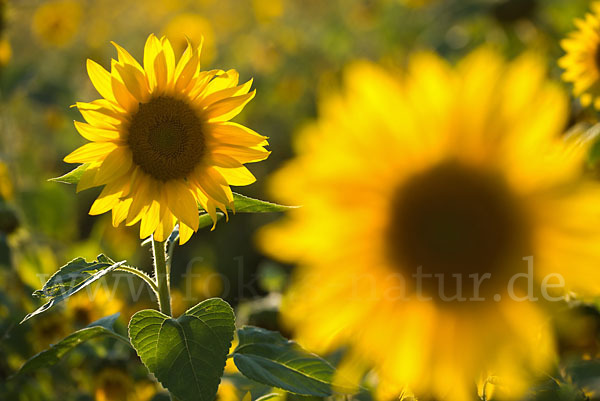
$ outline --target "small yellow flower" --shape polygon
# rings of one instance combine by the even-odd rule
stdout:
[[[576,19],[575,24],[578,30],[570,33],[566,39],[562,40],[561,44],[562,48],[566,51],[566,55],[559,60],[559,66],[565,70],[562,76],[563,80],[574,84],[573,92],[575,96],[579,98],[583,106],[588,106],[593,104],[594,108],[600,110],[600,2],[596,2],[591,5],[592,12],[587,14],[584,19]]]
[[[198,205],[208,212],[216,224],[218,208],[226,214],[228,209],[233,209],[233,198],[230,185],[248,185],[256,180],[243,164],[266,159],[270,152],[265,149],[266,138],[246,127],[229,121],[238,114],[255,95],[255,91],[250,91],[252,80],[238,86],[239,74],[234,70],[200,71],[200,47],[194,48],[190,43],[177,64],[171,43],[164,37],[160,39],[151,34],[145,45],[143,67],[123,48],[113,42],[118,52],[118,60],[112,60],[110,73],[90,59],[87,63],[88,73],[93,84],[103,98],[89,103],[78,102],[77,106],[87,123],[75,121],[75,127],[83,137],[91,141],[65,157],[65,161],[71,163],[89,163],[78,185],[78,191],[91,187],[104,185],[103,191],[91,207],[90,214],[95,215],[111,211],[115,227],[124,222],[130,226],[141,221],[140,238],[153,234],[158,241],[164,241],[179,221],[181,243],[185,243],[199,227]]]
[[[538,283],[550,274],[559,273],[565,281],[564,291],[598,292],[600,288],[600,203],[600,184],[580,176],[588,147],[560,136],[569,112],[567,98],[557,85],[547,81],[543,61],[529,53],[508,64],[494,51],[481,48],[453,67],[431,53],[414,55],[405,74],[391,74],[367,62],[355,65],[347,71],[345,92],[329,96],[322,104],[320,119],[302,132],[296,143],[299,155],[274,175],[272,193],[282,202],[304,205],[280,222],[265,228],[259,238],[263,248],[276,258],[300,265],[294,281],[282,304],[282,316],[304,346],[323,353],[347,345],[352,358],[360,358],[378,374],[378,392],[398,395],[409,390],[420,396],[456,401],[472,400],[480,374],[501,378],[501,384],[519,396],[527,389],[533,373],[547,368],[555,355],[552,332],[540,303],[529,302],[526,280],[530,262],[522,258],[533,256],[531,279]],[[485,278],[480,287],[472,280]]]
[[[47,2],[38,7],[33,16],[32,28],[34,33],[42,43],[53,46],[61,47],[67,45],[72,41],[79,29],[83,13],[83,9],[81,3],[76,0],[56,0]]]

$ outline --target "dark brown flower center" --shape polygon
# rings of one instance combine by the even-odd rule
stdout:
[[[455,161],[447,161],[413,177],[399,189],[393,202],[392,217],[388,235],[390,255],[400,267],[407,282],[414,284],[423,295],[434,299],[460,297],[464,298],[494,296],[512,275],[526,268],[527,264],[522,258],[529,256],[529,231],[519,204],[502,178],[496,174],[466,166]],[[481,282],[480,291],[474,291],[474,274],[482,278],[486,274],[492,276]],[[422,278],[417,282],[418,274]]]
[[[164,181],[186,177],[200,162],[205,152],[205,143],[202,120],[186,101],[164,96],[160,96],[140,105],[138,110],[132,117],[129,129],[128,143],[132,151],[134,163],[141,167],[144,172],[159,180]]]

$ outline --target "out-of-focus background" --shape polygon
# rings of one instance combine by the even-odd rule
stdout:
[[[75,187],[46,181],[73,169],[61,159],[85,141],[75,131],[72,120],[82,120],[72,103],[99,98],[86,75],[85,61],[89,57],[107,68],[116,53],[109,41],[116,41],[140,60],[147,34],[167,35],[180,55],[188,37],[196,45],[203,34],[202,69],[237,68],[243,81],[253,77],[257,95],[236,120],[269,137],[272,154],[267,161],[248,166],[259,181],[235,191],[267,200],[266,177],[292,155],[294,133],[318,114],[318,98],[339,86],[342,70],[355,59],[370,59],[392,70],[401,69],[411,51],[433,49],[452,61],[483,43],[498,47],[509,57],[531,48],[546,56],[550,73],[558,82],[560,72],[555,61],[563,54],[558,43],[573,27],[573,18],[583,16],[589,5],[588,0],[120,0],[0,0],[0,400],[148,400],[162,396],[132,352],[110,341],[86,344],[51,370],[43,370],[28,378],[6,381],[26,359],[73,331],[103,316],[121,311],[121,325],[142,305],[153,306],[148,293],[136,279],[109,279],[92,288],[95,303],[85,291],[48,313],[18,325],[23,316],[41,304],[30,295],[59,267],[79,255],[92,260],[101,252],[149,271],[151,261],[149,247],[140,247],[137,227],[112,228],[110,215],[90,216],[86,213],[100,189],[87,190],[75,196]],[[275,305],[292,268],[268,260],[255,249],[252,238],[256,229],[279,215],[240,215],[219,223],[214,231],[204,230],[176,251],[173,263],[174,307],[176,314],[205,298],[220,295],[236,307],[240,323],[251,323],[278,330]],[[578,310],[578,320],[566,319],[561,337],[563,349],[597,354],[597,314]],[[241,400],[244,383],[225,380],[218,393],[221,400]],[[592,117],[573,102],[573,122]]]

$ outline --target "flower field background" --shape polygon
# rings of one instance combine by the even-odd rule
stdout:
[[[116,52],[110,42],[117,42],[141,62],[148,34],[168,37],[178,60],[190,40],[196,47],[202,40],[201,70],[236,68],[243,83],[253,78],[252,88],[258,93],[234,120],[268,138],[269,159],[248,165],[257,182],[233,190],[249,197],[279,201],[271,176],[305,146],[298,134],[317,119],[325,107],[323,99],[343,86],[346,69],[364,61],[373,62],[393,76],[401,75],[413,54],[431,50],[453,64],[485,44],[508,60],[532,50],[547,70],[549,78],[569,94],[573,86],[561,82],[561,42],[590,9],[588,0],[193,0],[58,0],[54,1],[0,0],[0,400],[169,400],[169,395],[123,339],[109,336],[85,342],[69,352],[54,365],[17,373],[28,359],[71,334],[106,316],[117,333],[127,333],[127,323],[138,310],[155,308],[154,294],[136,277],[114,271],[46,312],[21,323],[24,317],[45,303],[33,296],[60,267],[79,257],[92,262],[102,253],[152,274],[152,244],[141,244],[138,225],[113,227],[110,214],[92,216],[87,213],[102,188],[92,188],[75,195],[75,186],[49,181],[74,169],[62,158],[87,142],[77,134],[72,122],[83,120],[74,104],[99,98],[86,72],[87,58],[108,69]],[[236,213],[220,220],[214,230],[202,228],[175,252],[171,262],[171,305],[175,318],[205,299],[221,297],[235,309],[237,327],[249,325],[280,332],[287,338],[294,338],[302,319],[281,320],[280,303],[297,269],[294,263],[281,262],[255,233],[282,217],[280,210],[274,213]],[[593,296],[566,300],[546,316],[556,342],[556,357],[518,399],[529,400],[600,400],[600,302]],[[241,375],[232,359],[228,359],[216,396],[219,401],[255,400],[262,396],[293,400],[325,398],[367,400],[413,399],[409,390],[382,388],[381,375],[362,365],[373,361],[348,353],[342,345],[333,350],[318,336],[305,335],[299,342],[326,359],[357,385],[353,395],[281,390]],[[555,129],[564,133],[575,127],[590,127],[598,122],[598,113],[572,96],[566,125]],[[473,399],[515,399],[500,392],[501,382],[481,371],[482,380],[473,379]],[[435,401],[436,393],[417,398]],[[271,336],[267,341],[276,344],[284,340]],[[377,132],[364,132],[375,141]],[[595,168],[593,153],[588,163]]]

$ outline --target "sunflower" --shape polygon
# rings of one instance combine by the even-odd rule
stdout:
[[[77,0],[54,0],[46,2],[38,7],[35,11],[32,22],[32,29],[34,33],[41,42],[49,46],[64,47],[73,41],[79,29],[83,15],[83,8],[81,3]]]
[[[592,13],[587,13],[584,19],[576,19],[575,24],[578,30],[570,33],[566,39],[562,40],[561,44],[562,48],[566,51],[566,55],[559,60],[559,66],[565,70],[562,77],[566,82],[570,82],[574,84],[573,92],[576,97],[579,97],[582,105],[587,106],[593,104],[594,108],[600,110],[600,2],[596,2],[591,5]]]
[[[584,141],[560,137],[568,115],[567,98],[557,85],[546,81],[543,61],[529,53],[507,64],[495,51],[485,48],[474,51],[453,68],[434,54],[420,53],[411,58],[406,73],[391,74],[372,64],[360,63],[348,68],[344,93],[329,96],[322,104],[320,119],[300,133],[297,143],[299,155],[274,175],[271,183],[274,196],[281,201],[305,205],[259,233],[259,243],[271,256],[300,266],[282,305],[282,315],[301,343],[317,352],[327,352],[346,345],[354,366],[371,366],[378,373],[380,396],[412,392],[440,400],[471,401],[481,376],[497,378],[516,394],[524,392],[535,372],[545,368],[554,359],[554,341],[542,306],[559,298],[564,291],[599,291],[600,277],[597,267],[600,262],[600,185],[582,178],[581,172],[588,145]],[[535,278],[549,284],[543,299],[529,288]]]
[[[92,60],[87,60],[87,70],[93,85],[104,98],[87,103],[76,104],[87,123],[75,121],[75,127],[82,136],[90,141],[64,158],[68,163],[84,163],[86,169],[78,185],[78,191],[91,187],[104,185],[102,192],[91,207],[89,214],[98,215],[112,210],[112,220],[115,227],[124,221],[129,226],[141,221],[140,238],[153,234],[158,241],[164,241],[179,221],[180,242],[185,243],[199,226],[198,204],[209,213],[216,224],[218,208],[225,213],[234,206],[230,185],[248,185],[256,180],[243,164],[263,160],[269,156],[266,138],[239,124],[230,122],[255,95],[255,91],[249,92],[252,80],[238,86],[239,74],[234,70],[200,71],[200,47],[194,48],[190,43],[177,63],[170,41],[164,37],[160,39],[151,34],[145,44],[143,67],[123,48],[114,43],[118,53],[118,60],[111,60],[111,72],[107,71]]]

